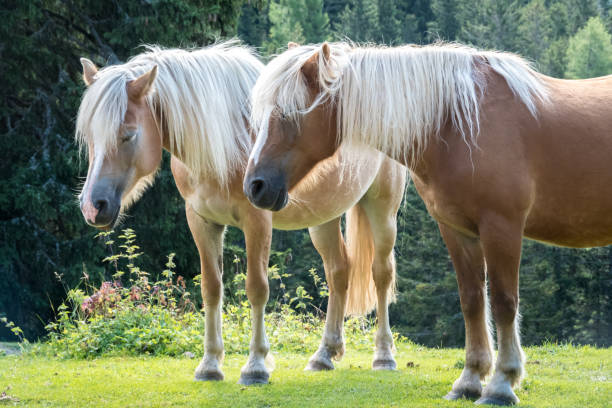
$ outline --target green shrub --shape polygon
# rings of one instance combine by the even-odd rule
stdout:
[[[47,342],[34,345],[31,352],[65,358],[89,358],[107,355],[156,355],[179,356],[188,351],[199,355],[203,355],[204,331],[204,317],[196,305],[194,292],[200,285],[199,276],[189,283],[174,271],[173,253],[169,255],[166,267],[155,281],[151,281],[151,275],[138,267],[136,263],[140,254],[134,231],[127,229],[118,237],[121,241],[120,252],[104,259],[114,265],[113,282],[103,282],[98,286],[91,284],[85,272],[82,280],[84,288],[69,289],[64,303],[58,308],[56,321],[46,325],[49,334]],[[269,278],[280,282],[283,295],[274,301],[266,315],[268,337],[273,351],[294,352],[314,352],[320,341],[324,324],[323,313],[311,302],[313,298],[301,285],[293,289],[286,288],[282,280],[290,276],[273,265],[269,270]],[[247,353],[251,335],[250,309],[244,289],[246,274],[239,268],[232,281],[233,301],[225,305],[223,311],[223,337],[226,353]],[[345,324],[347,348],[368,351],[374,348],[374,320],[366,318],[350,318]],[[327,296],[328,288],[312,269],[310,274],[320,295]],[[110,233],[101,233],[110,249],[115,243]],[[318,314],[306,312],[307,308],[319,310]]]

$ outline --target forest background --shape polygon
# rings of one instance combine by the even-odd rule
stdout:
[[[0,130],[0,313],[23,328],[30,340],[39,337],[69,288],[78,285],[85,273],[98,283],[109,279],[113,268],[102,261],[109,249],[83,221],[75,197],[88,165],[73,141],[74,121],[83,89],[79,57],[86,56],[101,66],[120,62],[142,51],[141,44],[156,43],[168,47],[205,46],[221,38],[237,37],[256,48],[265,57],[284,50],[288,41],[307,43],[344,39],[393,45],[408,43],[424,44],[440,40],[460,42],[484,48],[516,52],[533,61],[538,71],[560,78],[585,78],[612,73],[612,1],[599,0],[326,0],[217,1],[201,0],[114,0],[95,2],[80,0],[4,0],[0,6]],[[612,341],[612,247],[582,250],[566,249],[525,241],[521,269],[521,304],[523,340],[528,345],[550,340],[610,346]],[[464,331],[453,267],[438,231],[412,186],[399,215],[396,251],[398,296],[390,311],[393,328],[419,344],[462,347]],[[198,255],[187,228],[183,204],[169,170],[167,153],[155,185],[135,204],[123,226],[133,228],[138,235],[143,269],[153,272],[162,270],[168,253],[176,253],[177,272],[190,280],[199,273]],[[326,305],[315,289],[309,269],[323,277],[322,264],[305,231],[275,231],[271,263],[288,276],[283,284],[304,287],[314,298],[311,305]],[[240,230],[229,228],[224,250],[226,292],[230,300],[234,274],[242,271],[245,263],[244,239]],[[273,280],[271,298],[279,298],[280,284]],[[0,328],[0,339],[11,339],[12,333]]]

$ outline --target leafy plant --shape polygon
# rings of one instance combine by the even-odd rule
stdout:
[[[201,355],[203,352],[205,321],[196,304],[186,280],[175,272],[174,254],[170,254],[158,280],[152,280],[151,274],[143,270],[138,264],[141,254],[134,230],[126,229],[119,235],[119,252],[113,252],[116,245],[111,232],[100,233],[110,253],[104,260],[114,267],[113,281],[104,281],[97,285],[91,283],[88,274],[84,271],[79,287],[68,289],[65,301],[58,307],[56,320],[47,325],[48,341],[33,348],[34,353],[68,358],[90,358],[105,355],[137,355],[141,354],[179,356],[188,351]],[[268,269],[270,280],[278,281],[282,295],[273,301],[266,316],[268,336],[274,350],[294,352],[310,352],[316,350],[323,331],[324,313],[317,305],[312,304],[313,297],[301,284],[290,290],[282,280],[292,276],[276,264]],[[232,297],[223,310],[225,349],[227,353],[247,353],[251,335],[251,323],[250,308],[245,289],[246,275],[242,268],[241,257],[235,255],[233,263],[236,272],[231,282]],[[374,345],[374,320],[365,318],[351,318],[346,323],[346,343],[359,350],[371,350]],[[309,273],[321,297],[328,297],[328,287],[312,268]],[[191,291],[202,284],[198,275],[192,282]],[[313,307],[318,313],[307,312]]]

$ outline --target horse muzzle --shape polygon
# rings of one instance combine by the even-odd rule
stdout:
[[[80,207],[85,220],[89,225],[99,229],[108,230],[113,228],[119,216],[121,205],[121,201],[117,194],[112,194],[96,193],[95,190],[88,200],[81,199]]]
[[[243,189],[245,194],[251,203],[259,208],[274,211],[278,211],[282,209],[287,205],[289,198],[285,180],[283,176],[279,174],[268,174],[271,172],[260,172],[260,174],[254,174],[247,177],[244,182]]]

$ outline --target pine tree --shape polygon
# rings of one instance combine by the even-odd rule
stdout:
[[[580,30],[570,39],[567,51],[567,56],[568,64],[566,74],[567,78],[587,78],[600,76],[612,73],[612,48],[611,35],[607,32],[603,22],[600,17],[594,17],[589,19],[585,27]]]
[[[337,27],[336,34],[342,38],[347,37],[351,40],[357,42],[367,42],[375,40],[378,29],[378,8],[375,0],[354,0],[351,5],[347,5],[345,9],[341,14]]]
[[[518,30],[520,37],[520,44],[522,53],[537,62],[542,62],[544,56],[552,40],[553,30],[553,22],[547,8],[544,0],[535,0],[521,8],[520,13],[519,26]]]
[[[433,0],[430,4],[436,19],[428,24],[428,28],[433,39],[441,38],[441,39],[450,41],[455,40],[460,31],[461,26],[458,18],[461,11],[461,7],[460,0]]]
[[[274,1],[270,2],[269,16],[270,24],[269,38],[264,45],[265,50],[271,55],[285,49],[289,41],[300,43],[304,43],[304,38],[303,29],[300,23],[303,11],[299,3],[304,3],[300,0],[279,0],[278,2]]]
[[[319,43],[328,39],[329,19],[328,15],[323,10],[323,0],[304,0],[305,12],[305,17],[302,23],[303,33],[306,43]]]
[[[289,41],[300,43],[319,43],[328,39],[329,18],[323,10],[323,5],[322,0],[279,0],[270,2],[269,18],[270,22],[269,37],[265,44],[265,48],[268,53],[275,53],[285,49]]]
[[[469,11],[465,9],[462,26],[459,36],[460,41],[469,43],[482,48],[493,49],[499,49],[509,51],[517,50],[519,46],[516,41],[517,35],[518,6],[514,0],[477,0],[473,4]]]
[[[336,26],[339,22],[340,16],[346,7],[350,2],[349,0],[326,0],[323,2],[324,6],[324,12],[328,15],[330,24],[330,30],[335,32]]]
[[[566,7],[568,14],[568,33],[574,33],[577,31],[592,17],[598,16],[599,5],[597,0],[560,0]]]
[[[400,40],[401,34],[401,30],[400,23],[397,18],[397,9],[393,0],[378,0],[378,25],[379,29],[378,34],[378,43],[393,44]]]
[[[239,38],[246,43],[253,46],[258,47],[262,45],[266,37],[269,23],[268,18],[268,8],[260,9],[249,3],[245,3],[242,8],[237,30]]]
[[[567,62],[566,56],[567,52],[569,27],[569,16],[567,6],[564,2],[558,2],[550,4],[548,13],[551,19],[551,42],[544,54],[539,67],[542,72],[555,77],[563,77],[566,70]]]
[[[541,72],[554,77],[563,78],[567,67],[567,59],[568,37],[562,37],[552,42],[546,51],[542,62],[539,66]]]
[[[397,17],[400,24],[402,41],[406,43],[419,43],[425,41],[428,28],[428,22],[433,21],[435,18],[431,8],[431,0],[399,0],[395,2],[398,14]]]

